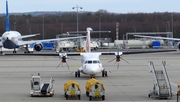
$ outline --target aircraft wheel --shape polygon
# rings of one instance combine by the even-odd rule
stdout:
[[[78,94],[78,99],[81,100],[81,96],[79,95]]]
[[[86,91],[86,96],[89,97],[89,92]]]
[[[92,99],[92,96],[89,96],[89,101],[93,100]]]
[[[79,78],[80,76],[80,71],[77,72],[78,76]]]
[[[77,77],[77,70],[75,73],[75,77]]]
[[[68,100],[68,95],[66,95],[66,100]]]
[[[13,54],[17,52],[15,51],[13,51]]]
[[[107,78],[107,71],[104,71],[104,74]]]
[[[102,72],[102,77],[104,77],[104,69]]]
[[[102,99],[103,102],[105,100],[105,96],[103,94]]]

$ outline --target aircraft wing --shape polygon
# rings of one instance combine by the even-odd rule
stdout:
[[[119,55],[117,54],[122,55],[124,53],[122,52],[91,52],[92,54],[95,53],[93,54],[98,53],[101,55]],[[70,52],[72,53],[67,53],[67,56],[79,56],[87,52],[81,52],[83,53],[79,52]],[[61,54],[60,52],[59,54]]]
[[[145,36],[139,35],[135,35],[133,36],[137,37],[150,38],[159,39],[172,40],[180,41],[180,38],[171,38],[163,37],[151,36]]]
[[[49,39],[39,40],[25,41],[19,41],[18,44],[20,46],[28,44],[33,44],[34,42],[34,44],[43,42],[54,41],[66,40],[71,39],[82,38],[87,36],[77,36],[79,37],[74,37],[60,38]]]
[[[27,38],[36,36],[37,35],[41,35],[39,34],[31,34],[29,35],[23,35],[16,38],[20,39]]]

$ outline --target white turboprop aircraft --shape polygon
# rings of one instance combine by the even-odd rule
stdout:
[[[2,36],[0,38],[1,42],[0,43],[1,50],[1,54],[3,53],[2,51],[2,47],[9,49],[14,49],[13,53],[16,53],[16,48],[25,48],[26,52],[25,50],[25,53],[30,53],[29,49],[29,45],[31,44],[35,44],[34,47],[35,50],[38,51],[42,50],[43,46],[42,47],[42,42],[52,41],[63,40],[78,38],[80,38],[84,36],[75,37],[63,38],[47,39],[41,40],[25,41],[21,40],[24,38],[32,37],[40,34],[23,35],[22,35],[17,31],[11,31],[10,28],[9,18],[8,7],[8,3],[6,0],[6,32],[4,32]]]
[[[100,55],[106,55],[111,54],[115,55],[116,62],[119,62],[121,58],[122,52],[111,52],[113,53],[107,52],[91,52],[90,41],[90,33],[92,30],[92,28],[87,28],[86,34],[87,32],[86,45],[86,49],[85,47],[86,52],[82,53],[84,52],[78,54],[76,53],[72,55],[82,55],[82,59],[81,61],[82,65],[81,66],[78,70],[78,71],[75,72],[75,77],[80,77],[80,72],[84,74],[89,75],[92,77],[93,77],[97,74],[102,73],[102,77],[107,76],[107,71],[105,71],[105,68],[103,68],[102,64],[99,58]],[[72,54],[63,53],[59,53],[59,55],[62,59],[61,63],[66,63],[67,65],[66,61],[67,55],[71,55]],[[68,67],[69,69],[69,66]]]

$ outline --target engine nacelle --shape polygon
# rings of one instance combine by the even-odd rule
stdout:
[[[42,44],[36,44],[35,43],[34,48],[36,51],[41,51],[43,47]]]
[[[120,55],[116,55],[116,62],[120,62]]]
[[[59,53],[59,57],[61,57],[62,61],[60,62],[65,63],[66,63],[67,55],[67,53]]]

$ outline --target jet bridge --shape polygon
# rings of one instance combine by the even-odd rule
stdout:
[[[166,67],[165,69],[166,62],[164,61],[162,61],[162,70],[156,70],[154,66],[153,62],[150,61],[149,64],[149,72],[151,72],[153,76],[154,81],[153,79],[154,84],[153,88],[154,89],[149,91],[151,92],[147,95],[150,97],[155,98],[166,98],[164,99],[168,98],[171,98],[172,96],[172,91],[169,79],[167,74]]]

